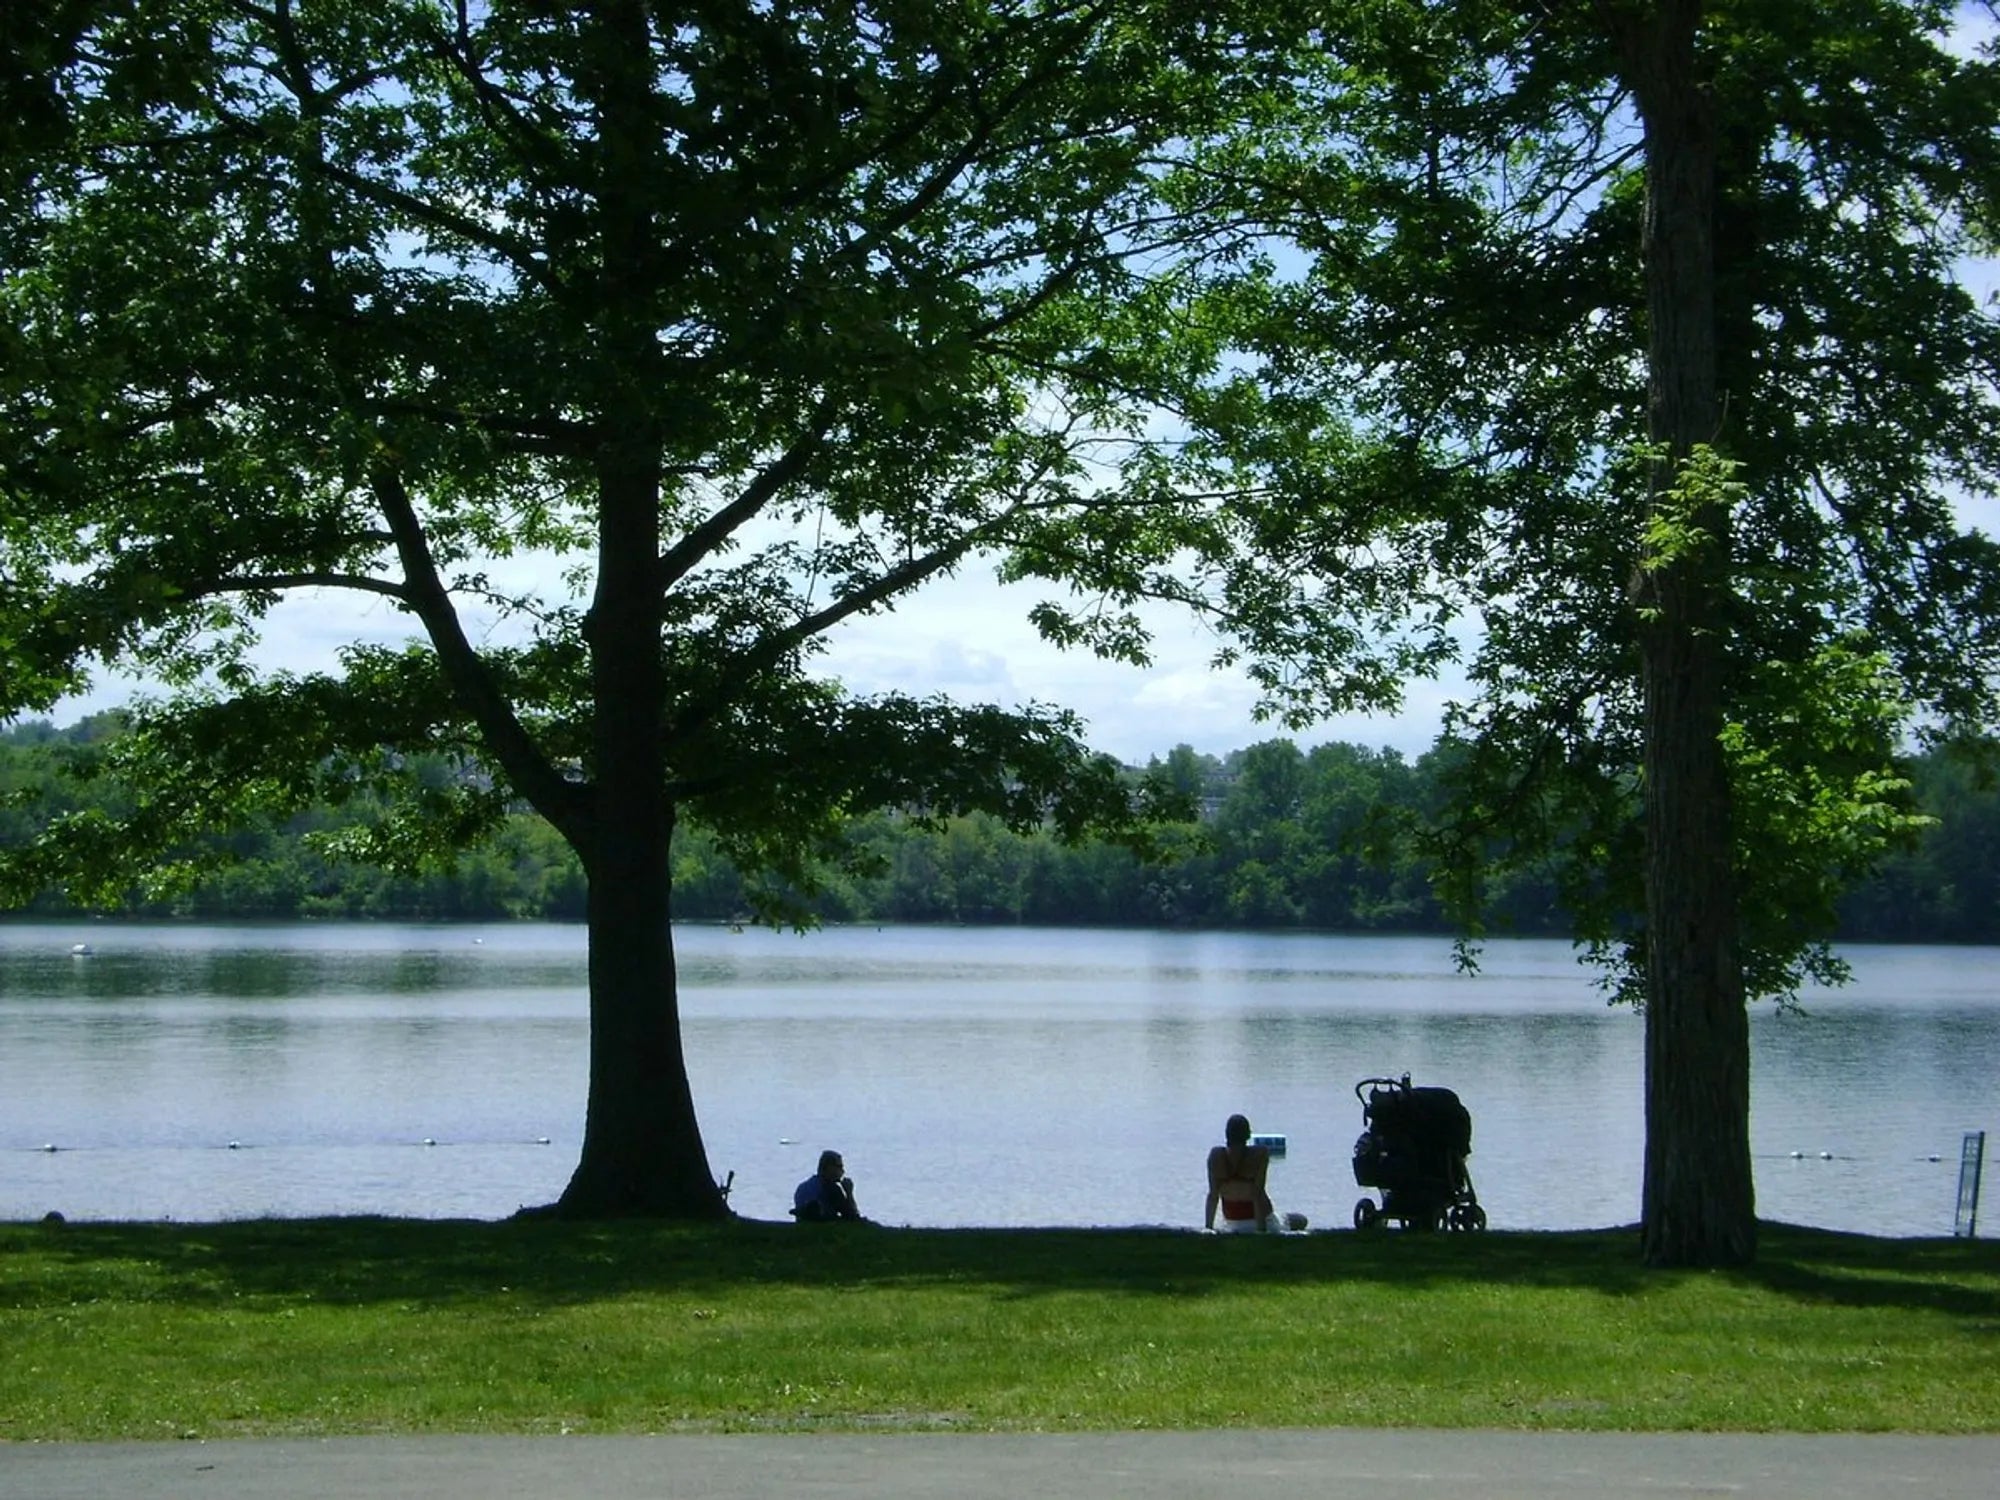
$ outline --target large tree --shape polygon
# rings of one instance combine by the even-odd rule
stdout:
[[[1615,991],[1644,1005],[1647,1045],[1643,1250],[1656,1263],[1720,1263],[1754,1255],[1745,1000],[1841,972],[1826,943],[1840,886],[1909,825],[1894,764],[1897,734],[1916,717],[1934,733],[1994,724],[2000,667],[2000,554],[1955,508],[2000,486],[2000,324],[1963,283],[1964,258],[1986,246],[2000,183],[2000,72],[1950,47],[1951,6],[1893,0],[1608,0],[1591,5],[1378,0],[1298,44],[1264,114],[1195,160],[1181,190],[1256,214],[1292,249],[1217,286],[1214,315],[1248,351],[1242,392],[1212,427],[1220,447],[1318,455],[1336,514],[1381,514],[1407,561],[1402,593],[1426,628],[1463,631],[1473,692],[1454,714],[1456,791],[1440,843],[1461,913],[1477,918],[1482,871],[1504,858],[1550,860]],[[1288,539],[1297,572],[1343,586],[1308,520]],[[1310,712],[1310,681],[1274,682],[1277,706]]]
[[[1115,485],[1092,453],[1129,438],[1215,351],[1177,337],[1156,272],[1183,226],[1150,196],[1160,154],[1213,107],[1207,73],[1184,62],[1216,39],[1183,7],[1105,0],[547,6],[526,0],[110,0],[44,6],[49,69],[8,84],[28,150],[9,163],[0,245],[0,717],[50,707],[113,662],[165,685],[110,752],[136,800],[127,818],[67,817],[0,862],[16,895],[59,880],[80,896],[186,878],[213,849],[198,837],[245,814],[393,782],[413,750],[462,755],[469,773],[450,788],[414,784],[362,852],[413,861],[474,840],[524,800],[574,845],[589,879],[590,1095],[581,1160],[559,1206],[574,1214],[722,1213],[693,1109],[677,1019],[668,848],[678,822],[696,817],[781,900],[855,807],[990,808],[1015,821],[1130,828],[1143,807],[1063,712],[849,696],[808,669],[827,632],[979,557],[1033,544],[1038,572],[1066,575],[1061,528],[1082,516],[1121,526],[1200,505],[1171,484]],[[345,597],[376,600],[414,622],[408,645],[352,644],[335,673],[259,670],[258,627],[277,604]],[[1145,649],[1128,614],[1054,601],[1040,617],[1057,638],[1135,657]]]

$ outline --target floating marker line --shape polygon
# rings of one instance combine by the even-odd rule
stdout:
[[[99,1152],[162,1152],[217,1151],[239,1152],[263,1149],[292,1150],[359,1150],[401,1147],[500,1146],[551,1146],[552,1137],[544,1135],[530,1138],[471,1138],[453,1139],[430,1137],[415,1139],[401,1138],[345,1142],[264,1142],[230,1139],[225,1142],[188,1142],[151,1144],[109,1143],[74,1145],[46,1142],[36,1146],[6,1147],[0,1150],[18,1150],[40,1155]]]

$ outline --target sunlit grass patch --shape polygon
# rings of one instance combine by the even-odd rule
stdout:
[[[1761,1264],[1747,1271],[1647,1273],[1630,1234],[1324,1235],[1255,1240],[1160,1232],[827,1229],[747,1223],[710,1227],[336,1220],[182,1225],[0,1225],[0,1438],[115,1438],[432,1431],[909,1430],[1384,1425],[1654,1429],[2000,1431],[2000,1248],[1989,1242],[1884,1241],[1770,1227]]]

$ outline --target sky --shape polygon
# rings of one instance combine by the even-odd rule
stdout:
[[[897,613],[862,622],[828,653],[829,670],[856,691],[935,690],[964,701],[1015,705],[1031,701],[1069,708],[1087,720],[1091,744],[1132,764],[1185,743],[1204,753],[1222,755],[1266,739],[1285,737],[1307,744],[1338,740],[1415,755],[1429,748],[1440,728],[1444,692],[1433,683],[1410,683],[1403,712],[1393,717],[1350,717],[1328,720],[1297,733],[1254,719],[1256,689],[1240,671],[1211,666],[1221,639],[1184,613],[1163,609],[1148,616],[1154,631],[1155,662],[1148,668],[1102,662],[1083,652],[1058,650],[1040,639],[1026,615],[1042,593],[1031,587],[1006,588],[974,574],[914,596]]]

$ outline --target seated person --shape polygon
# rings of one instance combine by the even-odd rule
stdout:
[[[1257,1232],[1279,1228],[1266,1185],[1270,1154],[1264,1147],[1250,1145],[1251,1127],[1245,1115],[1231,1115],[1225,1124],[1225,1144],[1211,1149],[1207,1161],[1208,1188],[1204,1217],[1205,1228],[1215,1230],[1218,1205],[1223,1213],[1222,1229],[1227,1232]]]
[[[790,1212],[800,1222],[829,1222],[839,1220],[862,1221],[855,1200],[851,1180],[844,1175],[844,1162],[838,1151],[828,1150],[821,1153],[816,1173],[798,1186]]]

